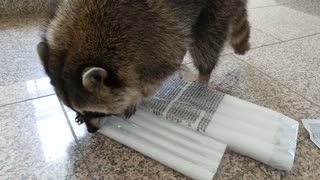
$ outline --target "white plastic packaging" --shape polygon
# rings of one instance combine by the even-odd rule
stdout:
[[[320,119],[302,119],[303,124],[307,131],[308,131],[309,135],[310,138],[313,143],[319,148],[320,148]]]
[[[226,145],[187,128],[157,116],[148,111],[141,109],[129,120],[124,120],[117,117],[113,117],[107,118],[105,122],[100,129],[99,132],[127,146],[132,148],[145,155],[150,157],[167,166],[193,179],[202,180],[211,180],[217,171],[224,154],[226,147]]]
[[[227,144],[230,150],[257,160],[278,169],[289,171],[293,165],[295,154],[299,123],[279,113],[266,108],[262,107],[196,84],[182,80],[177,74],[171,78],[167,80],[154,97],[147,99],[136,113],[130,120],[126,120],[116,117],[112,117],[107,119],[105,124],[100,128],[99,132],[150,157],[171,168],[194,179],[201,179],[205,180],[212,179],[216,173],[223,156]]]
[[[239,99],[199,85],[195,83],[187,82],[176,75],[166,81],[154,97],[150,98],[143,102],[143,107],[158,116],[171,121],[178,123],[202,133],[211,138],[215,139],[228,145],[229,149],[240,154],[247,156],[278,169],[290,171],[293,165],[296,147],[299,123],[277,112]]]

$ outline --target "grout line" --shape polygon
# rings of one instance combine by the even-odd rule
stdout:
[[[296,40],[302,39],[314,36],[320,35],[320,33],[315,33],[315,34],[303,36],[301,37],[291,39],[282,41],[281,39],[281,42],[277,42],[269,44],[256,47],[250,49],[250,50],[259,49],[261,48],[270,46],[289,42]]]
[[[86,157],[84,153],[80,143],[77,137],[76,133],[75,133],[70,120],[68,115],[64,107],[64,105],[58,97],[58,99],[59,103],[62,110],[66,119],[67,123],[68,124],[72,134],[75,140],[78,147],[77,148],[79,151],[81,155],[81,157],[87,169],[88,173],[91,177],[93,177],[92,173],[87,162],[85,157]]]
[[[281,42],[283,42],[283,40],[279,39],[281,38],[276,37],[273,35],[267,32],[265,32],[259,28],[253,27],[251,27],[262,33],[272,37],[273,38]]]
[[[79,145],[79,141],[76,135],[76,134],[73,129],[72,126],[71,122],[67,113],[65,109],[63,104],[59,98],[58,99],[59,103],[61,107],[61,109],[63,112],[69,126],[74,138],[75,138],[76,143]]]
[[[288,42],[301,39],[309,37],[315,36],[320,34],[320,32],[318,33],[316,33],[312,34],[299,37],[287,40],[283,40],[282,42]]]
[[[249,9],[256,10],[257,9],[266,8],[280,6],[285,4],[276,4],[274,5],[268,5],[255,7],[251,7],[251,9],[249,6]]]
[[[233,50],[232,52],[225,53],[220,55],[220,57],[226,56],[234,54]]]
[[[254,7],[249,7],[249,9],[256,9],[265,8],[278,6],[282,6],[288,4],[292,4],[289,2],[287,3],[286,3],[271,5],[262,6]]]
[[[52,94],[51,94],[40,96],[33,98],[31,98],[19,101],[8,103],[1,105],[0,106],[0,107],[4,107],[5,106],[17,104],[25,102],[34,100],[48,97],[55,95],[54,93]]]
[[[287,40],[283,40],[279,39],[276,37],[257,28],[253,27],[254,28],[262,33],[263,33],[272,37],[272,38],[276,38],[275,39],[280,41],[278,42],[268,44],[255,47],[254,47],[249,50],[253,50],[262,48],[274,45],[290,42],[292,41],[301,39],[310,37],[320,35],[320,33],[317,33],[309,35],[304,36],[291,39]],[[230,52],[229,53],[221,54],[221,58],[223,56],[231,55],[234,55],[234,53]]]

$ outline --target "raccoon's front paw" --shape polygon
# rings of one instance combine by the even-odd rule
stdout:
[[[130,106],[125,110],[124,115],[126,116],[124,117],[128,119],[133,115],[134,115],[137,110],[137,105],[135,104]]]

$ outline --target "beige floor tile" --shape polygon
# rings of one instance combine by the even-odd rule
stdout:
[[[242,174],[231,179],[234,180],[268,180],[266,179],[271,180],[262,170],[257,167],[258,168],[251,169],[253,170],[246,171]]]
[[[0,86],[0,97],[1,101],[0,102],[0,106],[17,102],[19,102],[27,100],[45,96],[51,95],[55,93],[47,77],[46,77],[38,79],[30,80],[24,82],[20,82],[6,86]]]
[[[317,35],[308,37],[274,45],[252,50],[245,56],[237,56],[258,69],[259,69],[273,78],[277,80],[291,89],[295,91],[316,103],[320,104],[320,98],[319,94],[320,84],[320,75],[319,71],[320,65],[320,35]]]
[[[40,13],[44,13],[45,7],[45,3],[48,1],[46,0],[3,0],[4,1],[0,1],[0,17],[7,16],[20,16],[28,14],[35,14],[39,15]]]
[[[301,37],[303,37],[315,34],[320,33],[320,17],[304,13],[304,12],[288,7],[284,5],[275,6],[253,9],[249,9],[249,17],[251,25],[261,31],[271,35],[276,38],[284,41]]]
[[[292,3],[284,5],[285,6],[292,9],[305,13],[311,15],[315,16],[320,17],[320,12],[319,10],[320,6],[320,2],[317,0],[310,0],[306,1],[302,0],[294,0],[294,3]]]
[[[223,180],[232,178],[239,175],[246,171],[250,170],[256,167],[258,163],[258,162],[247,157],[240,155],[236,153],[231,152],[227,152],[224,156],[224,158],[222,162],[215,178],[218,180]]]
[[[4,18],[0,20],[0,86],[5,86],[17,83],[35,79],[41,78],[46,76],[37,55],[36,50],[36,46],[40,39],[40,28],[43,22],[43,18]]]
[[[257,8],[261,7],[274,6],[284,4],[290,3],[296,0],[248,0],[248,7],[251,8]]]

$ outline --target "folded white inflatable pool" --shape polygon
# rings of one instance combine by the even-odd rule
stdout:
[[[113,117],[108,119],[106,124],[100,130],[100,132],[188,176],[195,179],[209,179],[214,175],[223,156],[225,143],[230,150],[257,160],[278,169],[289,171],[293,165],[295,154],[297,139],[298,128],[299,126],[298,122],[277,112],[239,99],[205,87],[183,80],[176,74],[165,82],[163,87],[157,92],[155,96],[144,101],[141,108],[130,120],[123,120],[117,117]],[[193,171],[190,169],[198,169]]]

